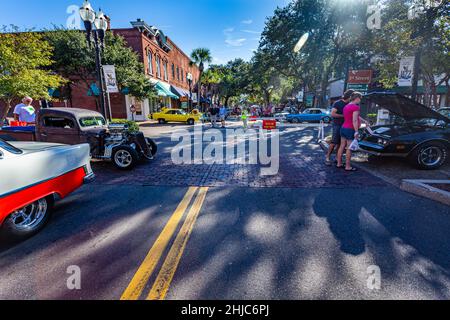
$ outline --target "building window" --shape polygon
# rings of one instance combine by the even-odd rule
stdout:
[[[168,65],[166,61],[165,61],[163,65],[164,71],[164,80],[167,81],[168,81],[168,72],[167,67]]]
[[[184,71],[185,70],[181,69],[181,82],[185,83],[184,82],[185,78],[184,77]]]
[[[159,56],[157,56],[156,61],[156,69],[157,67],[156,73],[157,71],[157,77],[160,78],[161,78],[161,61]]]
[[[147,57],[148,67],[148,73],[151,75],[153,75],[153,55],[151,51],[148,51]]]
[[[180,78],[180,70],[178,66],[177,68],[177,79],[179,82]]]
[[[175,80],[175,66],[172,62],[172,79]]]

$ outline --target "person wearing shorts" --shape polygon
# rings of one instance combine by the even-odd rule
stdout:
[[[333,105],[331,115],[333,119],[332,136],[332,140],[329,146],[328,153],[327,151],[325,163],[328,167],[332,165],[331,156],[335,149],[339,149],[341,141],[341,137],[340,133],[344,120],[343,111],[346,105],[349,103],[351,96],[355,91],[353,90],[349,90],[345,92],[343,97]]]
[[[222,128],[225,128],[226,121],[227,109],[223,104],[221,107],[220,105],[219,115]]]
[[[346,171],[356,171],[356,168],[352,167],[351,163],[352,151],[350,150],[350,146],[354,139],[357,139],[359,134],[358,132],[361,126],[361,122],[369,123],[360,117],[360,103],[362,98],[362,94],[358,92],[354,92],[351,97],[350,102],[344,109],[343,116],[344,114],[344,124],[343,124],[340,132],[341,136],[341,144],[338,152],[337,159],[338,162],[337,165],[338,168],[345,168]],[[345,151],[346,153],[346,163],[344,167],[343,163],[342,158]]]

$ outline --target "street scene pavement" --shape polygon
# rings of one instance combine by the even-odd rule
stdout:
[[[168,127],[144,125],[141,129],[158,143],[159,154],[153,161],[140,164],[135,170],[124,175],[107,163],[94,163],[93,168],[97,176],[96,181],[57,203],[53,218],[44,232],[23,243],[3,246],[0,250],[0,299],[146,299],[150,298],[187,299],[450,299],[450,210],[448,206],[404,192],[366,170],[349,173],[324,165],[324,155],[317,141],[317,126],[288,127],[280,130],[280,170],[276,176],[260,177],[258,165],[173,165],[170,153],[178,142],[172,142],[167,132]],[[69,266],[78,266],[81,271],[81,286],[79,290],[68,290]],[[371,285],[371,275],[379,269],[380,274],[379,285]],[[172,130],[193,128],[175,125]]]

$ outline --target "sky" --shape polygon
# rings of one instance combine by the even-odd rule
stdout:
[[[96,11],[100,8],[111,17],[113,28],[131,28],[130,22],[140,18],[149,24],[158,27],[178,45],[188,56],[194,48],[206,47],[211,50],[214,64],[222,64],[235,58],[241,58],[248,60],[253,56],[253,50],[257,49],[266,18],[272,15],[277,6],[284,6],[289,1],[285,0],[127,0],[89,0]],[[38,30],[56,25],[66,25],[72,23],[79,28],[79,16],[75,9],[82,4],[83,0],[11,0],[2,2],[2,8],[0,12],[0,25],[14,25],[22,28],[34,28]]]

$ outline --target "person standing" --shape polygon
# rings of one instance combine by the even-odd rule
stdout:
[[[217,106],[218,105],[212,104],[211,108],[210,109],[210,115],[212,127],[215,127],[217,123],[217,118],[219,110]]]
[[[332,140],[329,146],[328,153],[327,151],[325,163],[328,167],[332,165],[331,156],[335,149],[339,150],[339,148],[341,141],[341,136],[340,132],[343,124],[344,124],[344,117],[343,112],[345,107],[349,102],[352,95],[355,91],[353,90],[346,91],[341,99],[334,103],[332,110],[331,115],[333,119],[332,132]]]
[[[36,112],[34,107],[32,105],[33,100],[32,98],[27,96],[22,101],[22,103],[17,105],[14,110],[14,117],[15,121],[26,122],[31,124],[35,123],[36,116]]]
[[[222,127],[223,128],[225,128],[226,118],[227,112],[227,108],[223,105],[221,106],[220,107],[219,114]]]
[[[354,92],[350,99],[350,103],[345,107],[343,112],[344,118],[344,122],[341,129],[341,144],[338,152],[337,159],[338,162],[337,165],[338,168],[344,168],[342,159],[345,149],[346,151],[346,159],[345,170],[350,172],[358,170],[356,168],[352,167],[351,162],[352,152],[350,146],[354,139],[359,139],[359,131],[362,122],[369,123],[360,117],[360,103],[362,98],[362,94],[358,92]]]
[[[249,114],[247,109],[245,107],[242,112],[241,119],[243,122],[243,127],[245,131],[248,129],[248,118]]]

